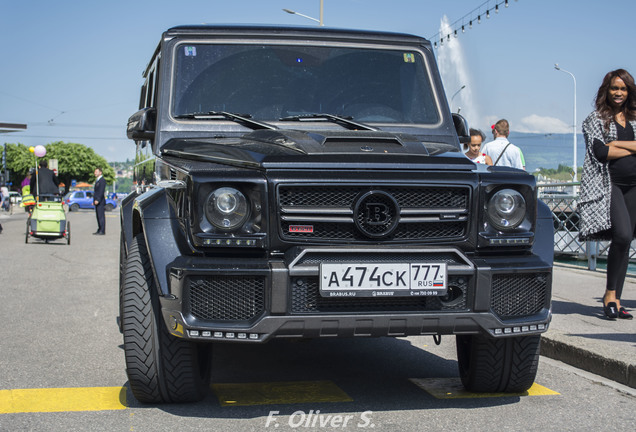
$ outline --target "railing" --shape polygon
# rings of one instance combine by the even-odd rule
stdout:
[[[576,210],[578,197],[578,188],[581,182],[563,182],[559,183],[538,183],[539,199],[548,205],[552,213],[554,225],[554,248],[555,256],[561,255],[588,261],[588,270],[596,270],[598,257],[606,259],[610,241],[591,241],[581,242],[578,238],[578,232],[579,216]],[[630,250],[630,262],[634,261],[636,256],[636,243],[632,242]]]

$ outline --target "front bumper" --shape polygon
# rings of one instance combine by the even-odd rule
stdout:
[[[471,258],[455,248],[296,248],[280,258],[265,260],[214,260],[209,258],[181,257],[172,263],[169,270],[169,295],[161,296],[163,319],[173,335],[194,340],[215,341],[264,342],[273,338],[309,338],[324,337],[441,335],[485,333],[495,337],[545,333],[551,318],[550,302],[552,275],[551,265],[532,254]],[[329,298],[320,296],[318,288],[319,262],[445,262],[447,266],[449,293],[442,297],[375,297]]]

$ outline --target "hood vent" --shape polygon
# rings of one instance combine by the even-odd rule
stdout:
[[[341,137],[335,136],[333,137],[326,137],[323,143],[324,147],[339,147],[362,146],[366,146],[386,148],[387,147],[403,147],[401,141],[394,137]]]

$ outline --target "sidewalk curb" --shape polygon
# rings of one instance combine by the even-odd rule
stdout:
[[[558,360],[570,365],[604,377],[636,389],[636,367],[625,362],[616,360],[601,356],[595,353],[558,340],[550,336],[544,334],[542,337],[540,354],[553,359]]]

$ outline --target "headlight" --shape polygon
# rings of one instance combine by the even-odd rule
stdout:
[[[526,203],[524,198],[518,191],[511,189],[503,189],[493,194],[487,204],[487,212],[488,218],[495,229],[502,230],[507,230],[514,229],[522,223],[526,214]]]
[[[213,191],[208,197],[205,209],[206,216],[211,224],[220,229],[225,230],[232,230],[241,226],[247,219],[249,215],[249,206],[246,197],[237,189],[230,187],[223,187]]]

